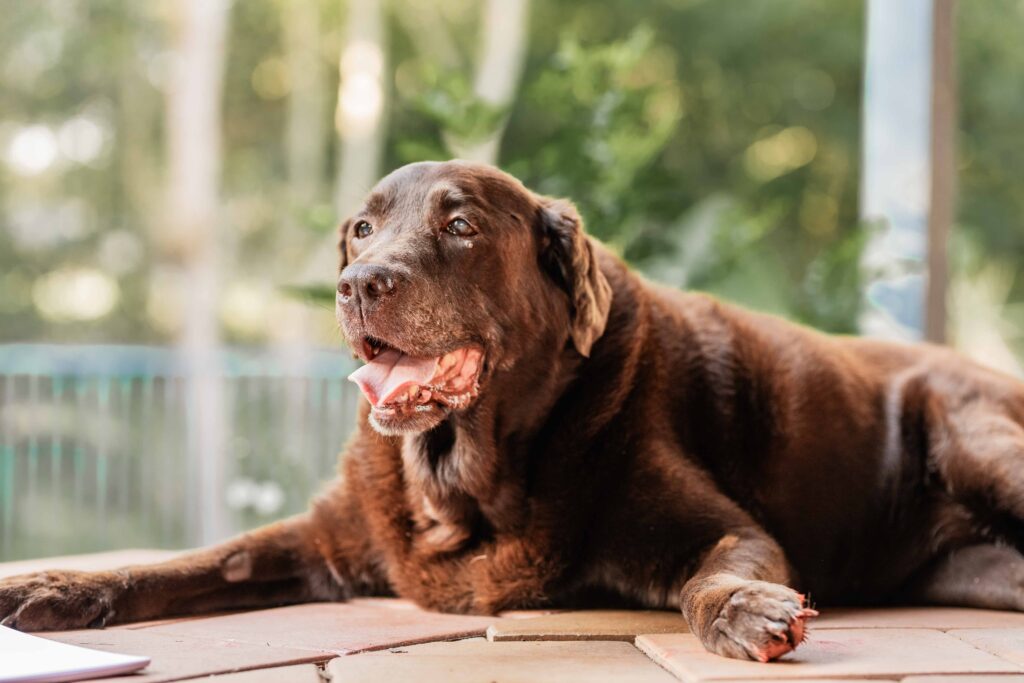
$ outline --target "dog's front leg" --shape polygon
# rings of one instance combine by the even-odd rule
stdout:
[[[691,629],[709,651],[725,656],[765,662],[779,657],[794,649],[804,639],[806,619],[817,615],[816,611],[805,606],[805,597],[786,585],[791,578],[783,550],[768,536],[757,528],[745,529],[724,535],[705,555],[696,573],[684,584],[681,595],[681,609]]]
[[[363,570],[359,567],[337,566],[346,559],[321,546],[332,545],[321,535],[343,533],[350,529],[322,529],[322,523],[308,513],[249,532],[226,542],[158,564],[133,566],[111,571],[88,572],[72,571],[47,571],[0,580],[0,624],[30,631],[101,627],[107,623],[126,622],[227,609],[255,608],[310,601],[339,599],[360,588],[347,580]]]

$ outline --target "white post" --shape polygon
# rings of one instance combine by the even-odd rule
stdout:
[[[869,0],[864,95],[861,218],[880,227],[867,246],[862,261],[869,280],[861,328],[865,334],[895,338],[943,340],[945,325],[945,248],[952,211],[953,142],[952,47],[952,0]]]

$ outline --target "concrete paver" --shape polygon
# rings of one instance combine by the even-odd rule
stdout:
[[[259,669],[244,672],[214,676],[210,683],[325,683],[318,667],[314,665],[299,665]]]
[[[334,655],[328,652],[319,652],[309,649],[294,649],[233,641],[225,638],[191,638],[154,633],[150,630],[93,630],[38,634],[51,639],[98,650],[150,657],[152,661],[149,667],[139,674],[105,680],[129,681],[133,683],[157,683],[265,667],[326,661]]]
[[[494,621],[494,617],[485,617],[444,614],[409,608],[401,600],[392,608],[382,601],[365,604],[354,600],[350,603],[314,603],[157,625],[142,630],[147,632],[196,638],[228,638],[241,643],[260,644],[276,647],[318,650],[339,654],[380,649],[405,644],[481,636]]]
[[[637,635],[651,633],[688,633],[689,629],[678,611],[602,610],[584,610],[567,612],[523,620],[505,620],[491,625],[486,632],[490,641],[572,640],[619,640],[632,643]]]
[[[415,681],[419,683],[656,683],[672,683],[675,679],[628,643],[591,641],[561,642],[506,642],[492,643],[480,638],[450,643],[435,643],[337,658],[328,663],[327,672],[334,681],[348,683],[376,683],[382,681]]]
[[[861,628],[921,628],[945,630],[973,628],[1024,628],[1024,613],[1018,612],[948,607],[898,607],[894,608],[822,608],[820,616],[811,622],[811,630]]]
[[[1017,664],[1024,670],[1024,629],[970,629],[950,631],[949,635],[953,636],[980,649]]]
[[[685,681],[700,681],[742,679],[819,679],[833,677],[898,677],[918,674],[983,673],[1022,673],[1020,666],[978,649],[952,636],[935,630],[915,629],[839,629],[815,633],[794,652],[771,664],[727,659],[706,652],[695,636],[668,634],[639,636],[636,645],[664,667]]]
[[[912,676],[901,679],[900,683],[1024,683],[1024,674],[994,674],[984,675],[980,674],[976,675],[964,674],[966,675],[942,675],[920,676]]]

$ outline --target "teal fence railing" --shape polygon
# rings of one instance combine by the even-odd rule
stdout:
[[[189,470],[192,439],[184,361],[173,349],[147,347],[0,345],[0,561],[129,547],[179,548],[198,544],[192,519],[203,506]],[[221,353],[224,411],[223,487],[216,502],[233,533],[303,509],[311,495],[335,472],[337,456],[354,423],[358,390],[345,379],[354,363],[345,352],[304,351],[299,363],[272,351],[225,350]]]

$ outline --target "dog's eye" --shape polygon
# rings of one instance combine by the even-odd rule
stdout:
[[[477,234],[476,230],[469,222],[462,218],[456,218],[450,222],[446,228],[448,232],[456,236],[463,237],[468,237]]]
[[[368,236],[373,233],[373,228],[368,222],[364,221],[359,221],[355,227],[355,236],[358,238],[363,238]]]

